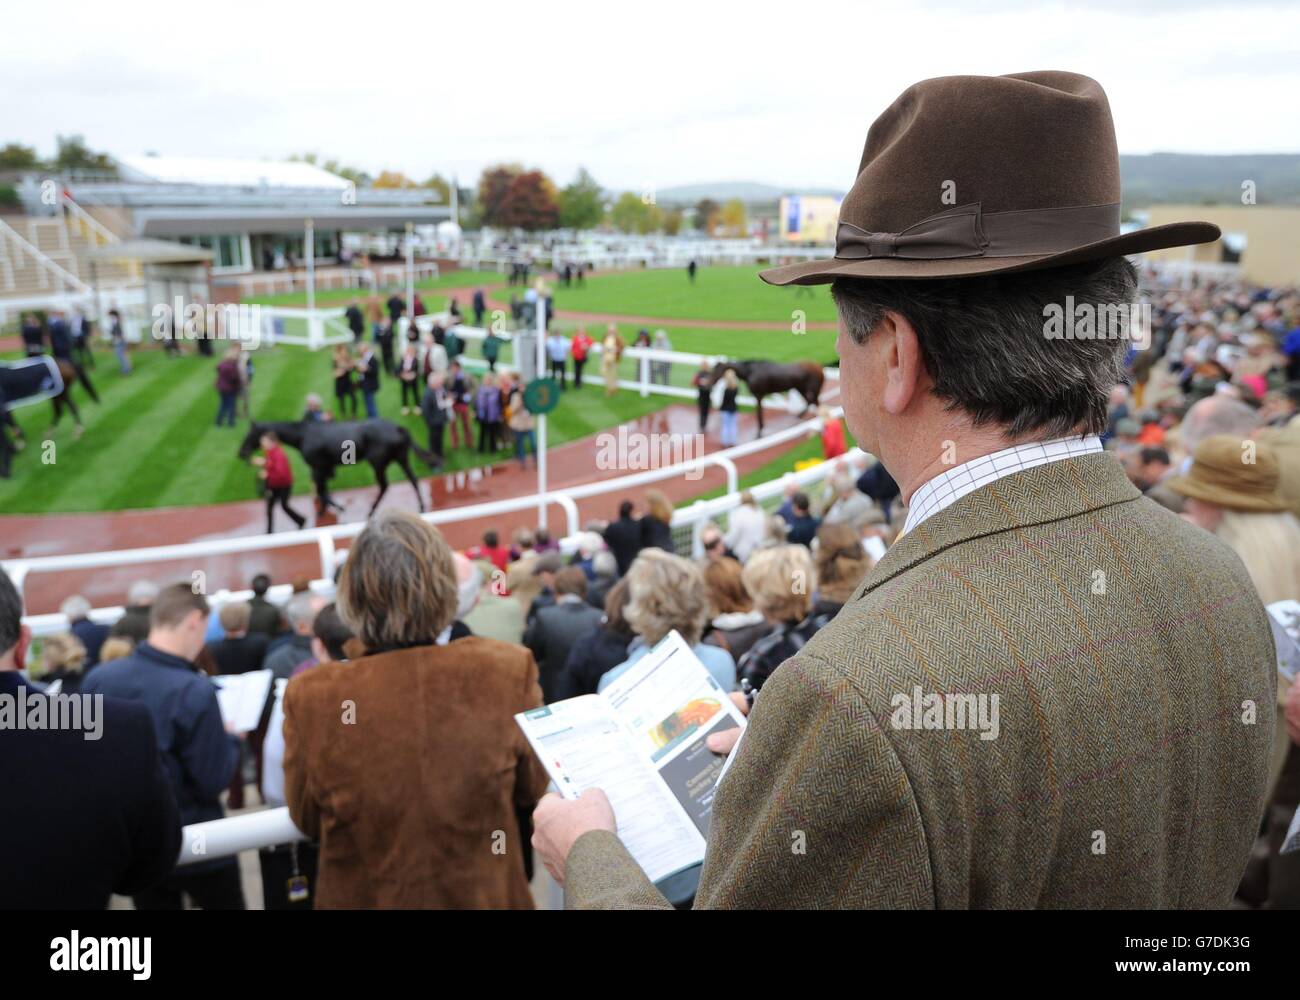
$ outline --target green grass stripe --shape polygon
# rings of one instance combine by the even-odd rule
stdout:
[[[102,509],[119,484],[137,482],[137,469],[155,460],[153,454],[173,432],[165,414],[177,411],[194,392],[194,385],[178,361],[159,357],[152,362],[149,380],[121,403],[102,413],[83,408],[87,431],[80,441],[74,441],[70,429],[54,437],[59,451],[56,465],[43,467],[47,475],[32,477],[39,486],[34,494],[23,496],[23,507],[55,511]],[[126,382],[144,378],[146,368],[143,363],[137,373],[127,377]],[[144,506],[159,503],[144,491],[139,491]],[[21,472],[15,479],[28,477]]]

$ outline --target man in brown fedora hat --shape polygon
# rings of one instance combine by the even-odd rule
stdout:
[[[855,183],[842,205],[835,257],[766,271],[769,283],[830,283],[838,307],[841,402],[856,442],[884,462],[908,506],[904,531],[834,619],[766,681],[717,786],[696,907],[1206,907],[1227,905],[1244,869],[1264,805],[1276,686],[1273,643],[1264,611],[1239,560],[1218,540],[1141,496],[1097,439],[1127,346],[1123,327],[1069,338],[1052,337],[1045,316],[1066,307],[1098,315],[1136,300],[1136,273],[1124,254],[1217,239],[1215,226],[1191,222],[1120,235],[1118,154],[1107,99],[1095,80],[1062,71],[997,77],[948,77],[911,86],[872,124]],[[667,906],[617,838],[617,820],[602,793],[592,790],[576,801],[542,800],[534,843],[575,907]]]

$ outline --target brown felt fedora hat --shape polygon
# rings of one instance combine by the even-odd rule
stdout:
[[[1280,469],[1276,454],[1268,443],[1249,441],[1233,435],[1216,435],[1203,440],[1195,450],[1191,467],[1185,475],[1174,477],[1166,481],[1166,487],[1182,496],[1196,498],[1233,511],[1278,511],[1290,509],[1290,504],[1279,491]]]
[[[834,257],[767,269],[760,276],[770,284],[822,284],[843,277],[919,279],[961,277],[1039,269],[1217,240],[1219,227],[1206,222],[1179,222],[1120,235],[1121,190],[1118,152],[1109,105],[1102,87],[1089,77],[1061,71],[1040,71],[993,77],[955,76],[925,80],[907,89],[870,127],[856,180],[841,205]]]

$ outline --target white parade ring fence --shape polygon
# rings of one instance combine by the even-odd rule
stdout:
[[[344,309],[309,309],[293,307],[259,306],[263,340],[269,347],[278,344],[302,346],[315,350],[342,343],[351,344],[354,339],[350,329],[344,323]],[[655,394],[695,400],[696,390],[655,380],[653,364],[684,365],[693,372],[705,361],[711,366],[728,358],[724,355],[713,355],[649,348],[625,347],[621,356],[636,361],[638,378],[633,379],[619,378],[618,387],[639,392],[644,397]],[[464,341],[482,342],[488,335],[487,329],[457,324],[449,327]],[[421,334],[430,333],[435,322],[444,322],[450,317],[445,313],[421,315],[414,321]],[[462,354],[458,358],[464,367],[479,370],[488,368],[487,360]],[[306,334],[279,332],[286,320],[306,324]],[[530,331],[501,331],[497,336],[506,344],[513,344],[516,335]],[[589,349],[589,357],[599,359],[603,354],[603,345],[597,340]],[[588,376],[593,383],[601,382],[598,362],[589,367]],[[839,380],[838,368],[824,367],[823,372],[828,382]],[[519,364],[510,362],[497,362],[497,370],[519,371]],[[753,406],[756,400],[750,395],[739,395],[736,400],[740,405]],[[405,344],[403,335],[395,335],[395,344]],[[529,366],[525,371],[534,374]]]
[[[335,540],[356,538],[365,527],[366,521],[263,535],[234,537],[171,545],[8,560],[0,563],[21,594],[29,573],[154,564],[316,544],[319,555],[320,575],[314,586],[318,589],[331,587],[338,554]],[[737,459],[819,432],[822,420],[815,418],[740,445],[671,465],[545,493],[544,503],[560,505],[566,517],[565,547],[572,551],[581,528],[576,500],[613,492],[624,492],[675,476],[697,475],[706,467],[721,467],[727,476],[727,494],[711,501],[698,501],[675,510],[671,526],[690,529],[692,553],[700,553],[699,532],[708,521],[722,516],[739,504]],[[435,525],[490,517],[538,507],[543,498],[533,493],[517,497],[433,511],[421,515],[426,522]],[[789,481],[804,485],[822,480],[837,463],[823,463],[752,488],[752,492],[758,501],[780,494]],[[67,630],[67,618],[59,613],[25,616],[24,621],[38,637]],[[91,620],[110,624],[122,614],[122,607],[92,609]],[[218,591],[212,598],[217,606],[229,599],[241,599],[247,594]],[[280,593],[287,598],[289,587],[283,584]],[[854,450],[850,458],[863,454]]]

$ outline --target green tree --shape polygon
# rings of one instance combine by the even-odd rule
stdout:
[[[594,228],[601,223],[604,213],[602,189],[589,172],[583,167],[573,182],[566,186],[561,192],[559,198],[560,227],[578,230]]]
[[[676,236],[680,231],[683,221],[683,212],[679,209],[671,209],[663,214],[662,227],[664,233],[669,236]]]
[[[610,213],[611,221],[615,228],[624,233],[647,233],[650,206],[645,203],[640,195],[633,192],[623,192],[613,206]]]
[[[0,169],[10,170],[37,169],[41,168],[43,164],[34,148],[15,143],[10,143],[0,148]]]
[[[80,170],[102,172],[116,174],[116,168],[111,158],[105,154],[92,152],[86,145],[81,135],[56,136],[57,151],[54,162],[55,168],[61,170]]]
[[[705,198],[698,202],[695,208],[694,227],[711,236],[717,223],[720,212],[719,204],[711,199]]]
[[[438,173],[434,173],[419,186],[427,188],[436,193],[437,197],[437,203],[449,206],[451,201],[451,184]]]

